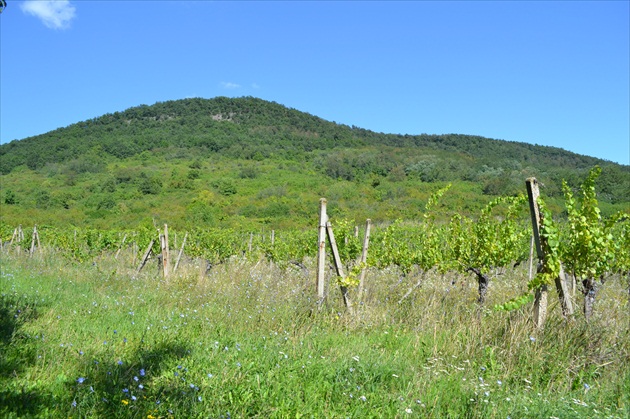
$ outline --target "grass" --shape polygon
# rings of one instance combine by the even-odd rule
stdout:
[[[234,259],[204,275],[192,260],[166,281],[149,265],[137,276],[130,255],[122,255],[118,261],[108,255],[88,264],[75,264],[45,250],[32,258],[4,252],[0,258],[0,417],[161,417],[240,418],[349,417],[498,418],[545,417],[572,418],[595,417],[626,418],[630,413],[630,318],[626,285],[618,280],[608,280],[599,294],[594,318],[587,324],[579,313],[569,323],[561,319],[553,297],[546,328],[536,332],[531,321],[531,305],[513,312],[496,312],[489,308],[518,294],[526,284],[526,272],[521,267],[492,279],[486,308],[476,305],[476,282],[471,278],[429,273],[421,287],[399,303],[417,278],[402,278],[395,270],[369,271],[367,295],[353,317],[345,313],[338,290],[331,286],[326,303],[320,311],[315,304],[314,263],[307,260],[308,273],[289,268],[284,271],[264,260]]]

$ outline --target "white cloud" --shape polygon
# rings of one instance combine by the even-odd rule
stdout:
[[[252,83],[251,87],[254,89],[258,89],[261,87],[256,83]]]
[[[221,85],[223,88],[228,89],[236,89],[241,87],[241,85],[235,83],[229,82],[222,82]]]
[[[71,22],[75,17],[75,7],[67,0],[29,0],[21,4],[21,8],[23,12],[34,16],[40,19],[45,26],[54,29],[65,29],[69,27]]]

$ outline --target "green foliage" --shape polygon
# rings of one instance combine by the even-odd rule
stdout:
[[[610,269],[615,256],[615,249],[613,244],[616,240],[611,229],[622,216],[621,212],[607,221],[602,220],[601,213],[596,196],[595,183],[602,171],[598,166],[591,170],[581,186],[577,204],[569,187],[565,182],[563,185],[569,229],[562,255],[563,260],[569,271],[579,278],[597,278],[607,273]]]

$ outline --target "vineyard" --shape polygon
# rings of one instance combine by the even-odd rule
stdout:
[[[540,417],[623,417],[630,408],[630,350],[627,323],[630,300],[630,218],[628,212],[601,218],[594,186],[600,171],[594,167],[577,192],[564,185],[566,213],[551,214],[541,197],[523,195],[494,199],[475,217],[456,215],[447,222],[436,222],[447,187],[432,194],[417,222],[399,221],[371,226],[369,220],[320,219],[319,229],[328,227],[329,242],[323,247],[314,210],[312,230],[252,231],[213,228],[176,231],[162,224],[122,230],[0,225],[2,271],[3,335],[2,370],[15,376],[4,381],[8,390],[0,392],[0,412],[7,416],[90,416],[179,417],[183,416],[242,417],[332,416],[393,417],[418,414],[422,417]],[[61,313],[56,319],[72,318],[73,331],[47,332],[49,341],[61,342],[62,353],[43,342],[43,331],[27,327],[35,321],[40,289],[49,300],[66,293],[64,305],[38,309]],[[84,362],[68,339],[93,341],[92,335],[106,341],[106,348],[89,342],[91,361]],[[76,377],[39,363],[34,354],[45,354],[73,371]],[[51,381],[45,397],[33,393],[38,385],[26,372],[38,369],[39,379]],[[85,322],[94,312],[106,317],[101,326]],[[28,350],[29,368],[17,367],[23,350]],[[560,299],[550,292],[548,316],[542,302],[554,286]],[[38,400],[47,408],[33,411],[26,405]],[[286,396],[282,386],[295,386],[296,395]],[[319,285],[319,270],[325,273],[326,282]],[[162,332],[146,332],[162,323]],[[31,279],[35,271],[48,279]],[[328,354],[313,358],[319,348]],[[409,361],[412,372],[402,372]],[[261,380],[271,389],[262,391]]]
[[[428,272],[474,274],[479,286],[479,303],[483,305],[490,280],[510,267],[521,264],[529,266],[528,292],[553,284],[554,279],[560,275],[561,260],[574,296],[578,284],[585,298],[584,313],[590,315],[598,286],[609,278],[630,278],[630,213],[618,213],[604,221],[600,215],[594,185],[600,171],[596,166],[581,186],[577,202],[568,186],[564,185],[566,204],[566,220],[555,222],[552,215],[546,210],[542,198],[537,199],[542,213],[540,231],[548,258],[543,269],[536,275],[531,224],[525,195],[499,198],[489,202],[476,219],[454,215],[449,223],[435,223],[435,214],[439,209],[439,199],[449,190],[448,186],[432,195],[426,205],[423,219],[415,223],[397,221],[385,226],[372,228],[369,252],[364,263],[360,263],[363,232],[352,220],[332,220],[340,257],[347,270],[355,273],[365,268],[397,270],[402,278],[421,277]],[[191,231],[171,231],[173,246],[187,260],[203,260],[208,268],[239,257],[255,260],[263,258],[281,267],[302,266],[307,259],[315,259],[318,253],[316,229],[258,233],[228,229],[199,229]],[[132,262],[139,264],[144,249],[146,256],[157,255],[159,264],[166,258],[159,239],[161,226],[125,231],[108,231],[89,229],[60,229],[48,226],[36,226],[34,236],[25,238],[23,229],[3,224],[0,229],[5,253],[14,250],[30,253],[52,251],[71,261],[82,263],[95,260],[106,254],[130,253]],[[530,292],[516,296],[497,309],[514,309],[532,300]],[[358,286],[357,274],[351,274],[352,278],[343,280],[350,286]]]

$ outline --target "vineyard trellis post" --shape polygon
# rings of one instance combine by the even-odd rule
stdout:
[[[168,228],[167,224],[164,224],[164,234],[160,236],[161,240],[162,259],[163,267],[163,274],[164,278],[167,278],[169,274],[169,256],[168,233]]]
[[[343,266],[338,250],[331,223],[327,221],[326,226],[326,230],[331,248],[332,252],[337,275],[343,279],[347,278],[346,277],[343,270]],[[353,307],[350,299],[348,294],[348,290],[347,286],[340,284],[340,289],[344,303],[350,314],[353,314]]]
[[[362,265],[359,281],[357,296],[357,301],[361,301],[363,296],[364,290],[365,274],[366,276],[367,266],[366,268],[368,250],[370,234],[371,224],[371,219],[366,219],[366,227],[361,256],[360,261],[361,267]],[[356,237],[358,237],[358,225],[355,231]]]
[[[325,251],[326,241],[326,224],[328,220],[326,209],[327,200],[324,198],[320,198],[320,214],[319,227],[318,244],[317,267],[317,280],[316,284],[317,288],[317,297],[320,304],[323,302],[325,296],[324,294],[325,290],[324,286],[325,282],[325,263],[326,255]]]
[[[539,195],[538,181],[534,178],[528,178],[526,181],[530,210],[534,240],[536,247],[536,252],[538,260],[538,270],[541,266],[541,262],[544,258],[544,254],[542,250],[540,239],[540,218],[539,207],[537,202]],[[535,290],[534,313],[534,324],[538,327],[542,327],[546,318],[547,310],[547,285],[543,284]]]
[[[123,238],[120,246],[115,255],[115,259],[118,259],[118,257],[124,245],[127,238],[127,234],[125,234]]]
[[[173,273],[176,271],[179,265],[181,258],[183,254],[184,249],[186,242],[188,234],[186,231],[184,238],[175,264],[173,269]]]
[[[538,181],[533,177],[526,180],[533,234],[538,260],[538,266],[537,273],[543,268],[546,256],[542,248],[540,233],[541,219],[538,199],[540,195]],[[534,322],[537,328],[543,327],[547,313],[547,306],[548,292],[546,283],[535,289],[534,314]],[[566,288],[564,277],[564,273],[561,266],[559,275],[555,279],[555,283],[562,308],[563,316],[567,317],[573,314],[573,307]]]
[[[31,246],[29,252],[29,257],[32,257],[36,248],[36,244],[38,249],[39,247],[40,249],[40,242],[38,233],[36,224],[33,230]]]
[[[155,241],[156,240],[152,239],[151,240],[147,248],[141,261],[140,265],[137,270],[137,273],[141,273],[140,272],[145,265],[152,251],[152,248]]]

